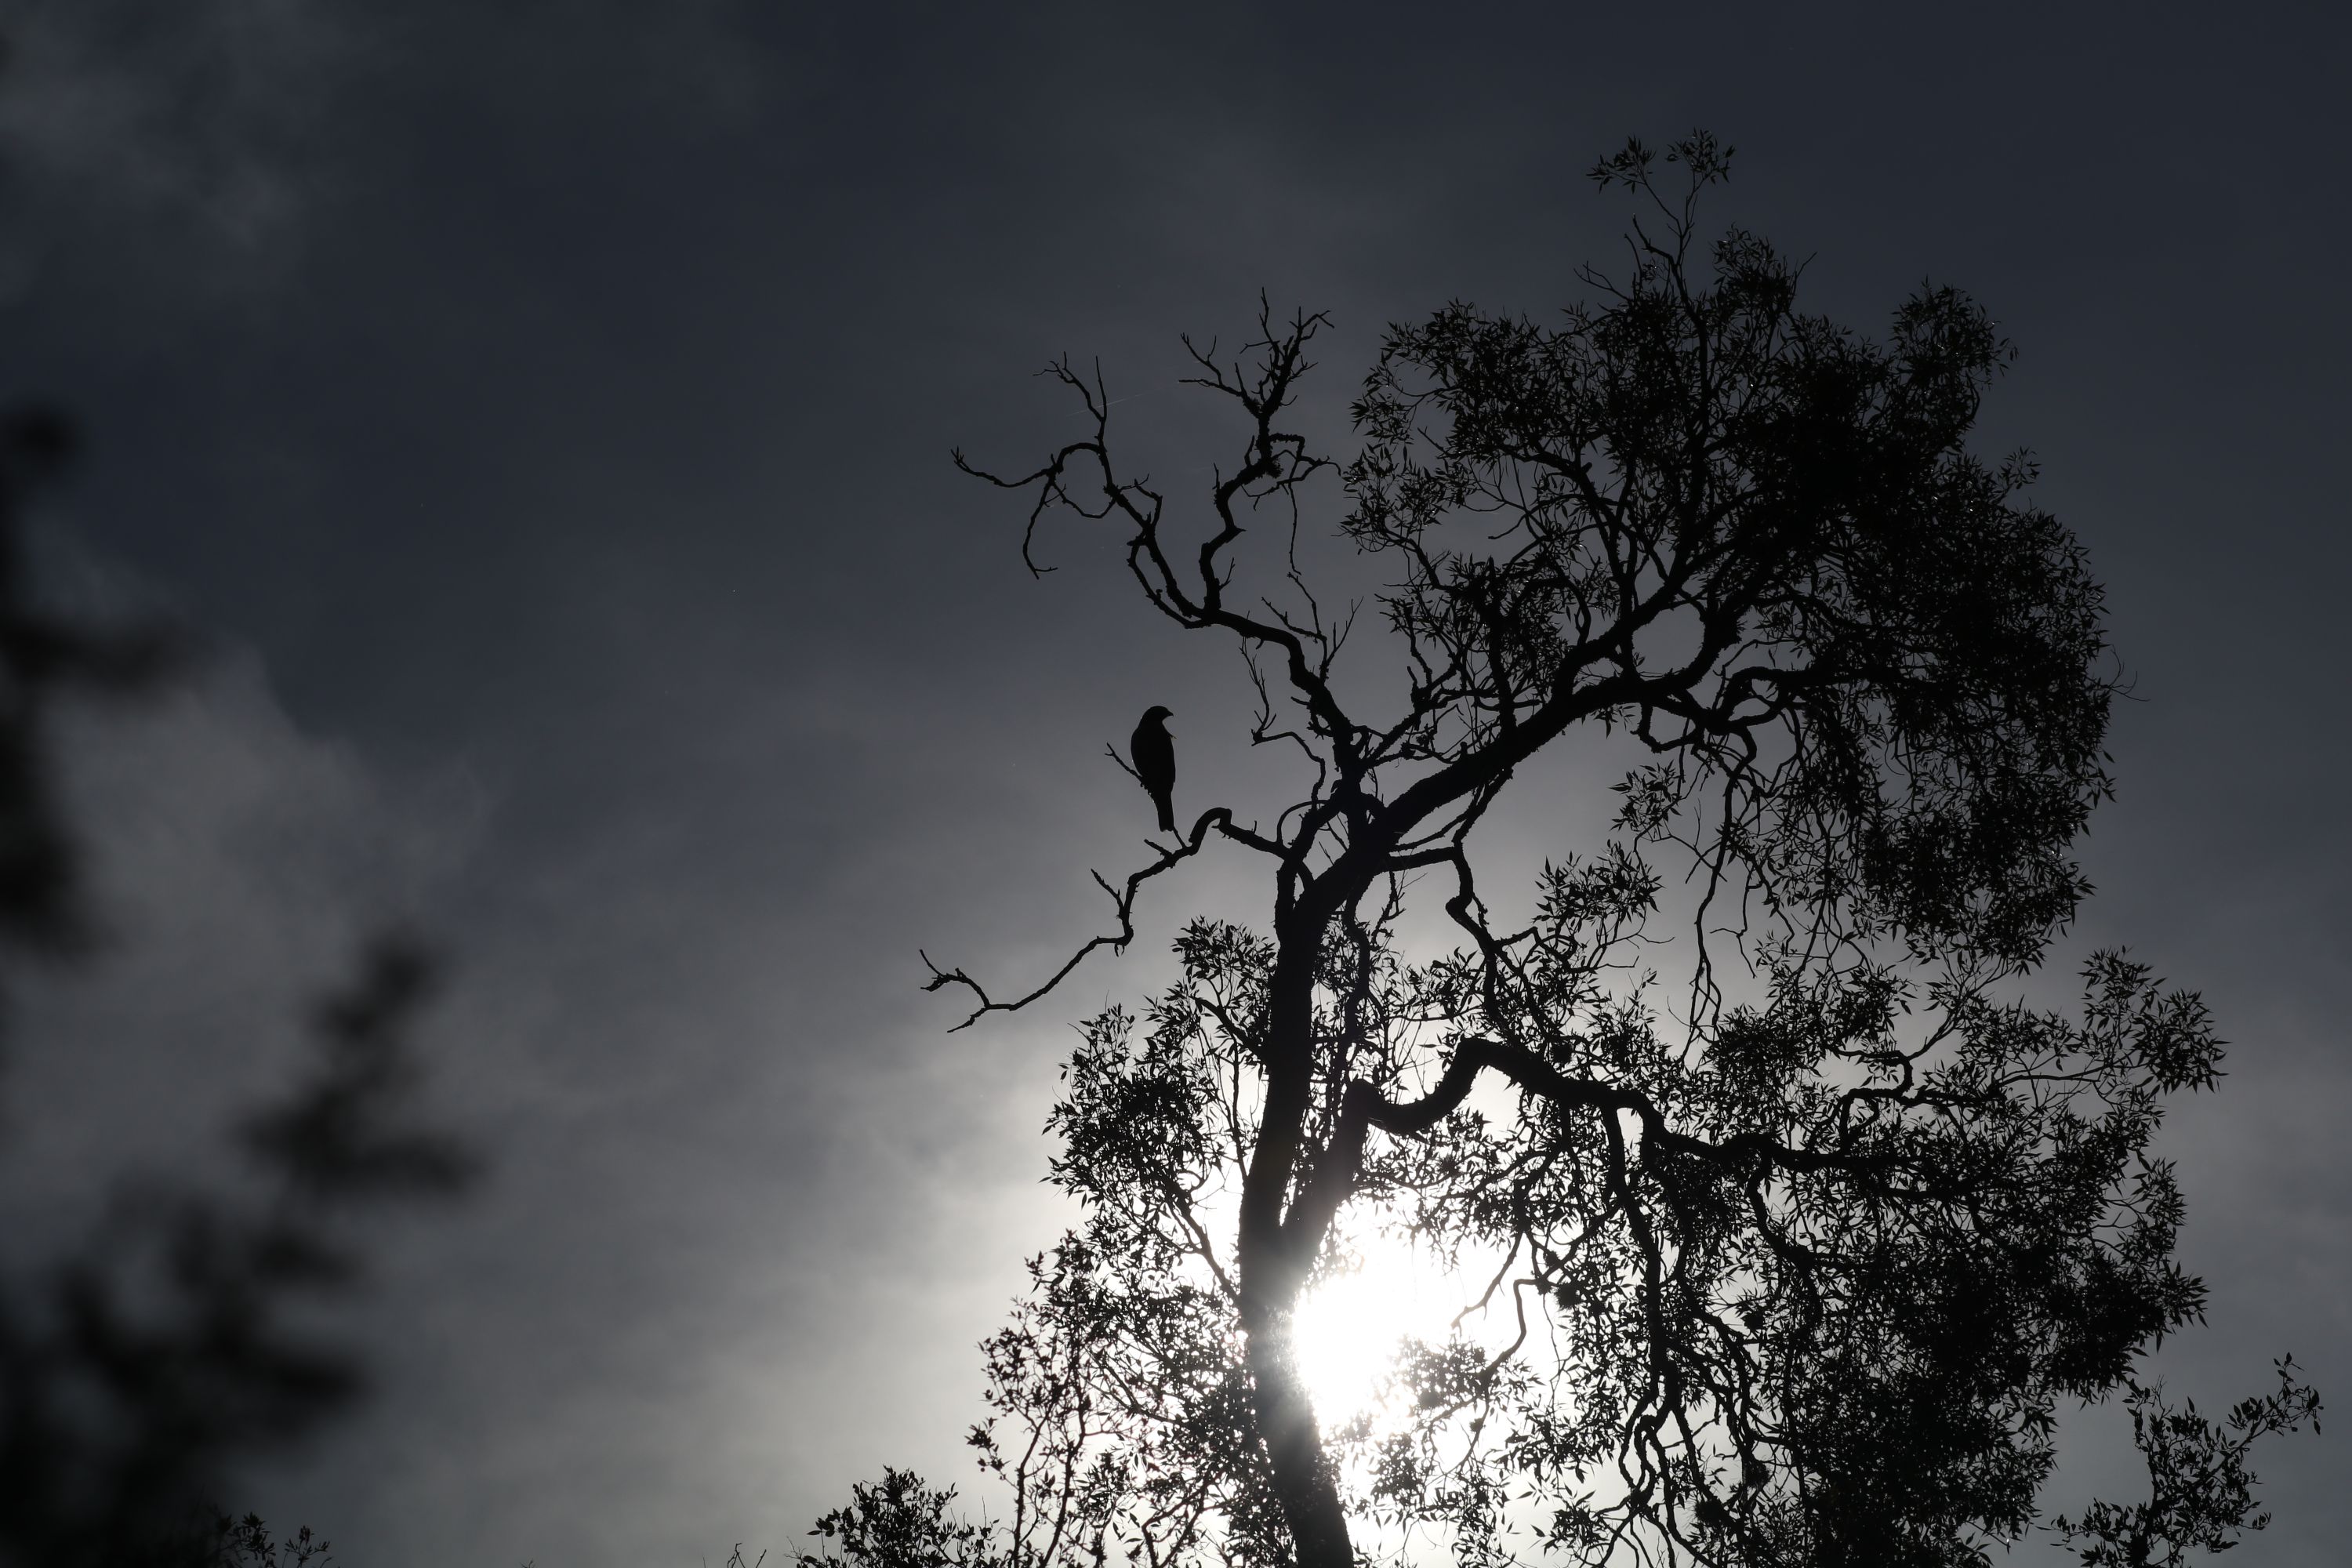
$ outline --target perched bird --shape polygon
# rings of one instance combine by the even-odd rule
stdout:
[[[1146,710],[1130,738],[1130,754],[1137,775],[1157,806],[1159,828],[1166,833],[1175,831],[1172,794],[1176,773],[1172,739],[1163,721],[1172,714],[1166,707],[1154,705]]]

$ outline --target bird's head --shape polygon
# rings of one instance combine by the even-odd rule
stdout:
[[[1147,710],[1142,718],[1142,722],[1147,723],[1160,722],[1164,725],[1164,721],[1172,716],[1172,711],[1163,706],[1154,705]]]

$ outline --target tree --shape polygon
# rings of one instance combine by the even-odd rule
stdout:
[[[2059,1403],[2133,1389],[2142,1354],[2200,1314],[2204,1290],[2172,1258],[2183,1204],[2169,1166],[2148,1152],[2168,1095],[2213,1085],[2221,1050],[2203,1005],[2117,952],[2087,961],[2078,1012],[2030,1006],[2021,994],[2088,889],[2071,846],[2110,786],[2101,743],[2116,679],[2083,548],[2029,497],[2030,457],[1986,463],[1967,444],[1981,400],[2012,353],[1979,305],[1950,287],[1922,288],[1876,339],[1797,310],[1798,269],[1749,232],[1700,242],[1699,200],[1728,173],[1728,151],[1700,133],[1657,158],[1636,142],[1591,173],[1640,205],[1621,272],[1581,271],[1591,299],[1550,327],[1458,304],[1391,332],[1351,410],[1361,447],[1340,465],[1287,423],[1323,315],[1271,316],[1240,362],[1195,346],[1196,384],[1234,405],[1244,434],[1196,523],[1119,463],[1101,377],[1054,363],[1087,427],[1030,473],[967,470],[1031,499],[1024,560],[1058,510],[1116,531],[1146,604],[1174,625],[1242,647],[1259,699],[1251,741],[1297,753],[1298,795],[1257,821],[1216,806],[1115,886],[1114,926],[1014,1001],[936,966],[929,984],[970,994],[970,1022],[1036,1003],[1097,948],[1130,942],[1143,890],[1215,846],[1258,857],[1270,893],[1264,929],[1195,921],[1176,940],[1181,977],[1145,1007],[1093,1018],[1069,1064],[1052,1178],[1084,1203],[1083,1222],[1031,1268],[1036,1289],[987,1350],[993,1417],[972,1438],[1012,1503],[959,1557],[1037,1563],[1100,1554],[1345,1565],[1367,1542],[1435,1532],[1463,1562],[1499,1559],[1521,1538],[1571,1559],[1877,1565],[1968,1562],[2032,1524]],[[1320,1424],[1297,1367],[1291,1327],[1303,1292],[1381,1229],[1478,1276],[1496,1331],[1405,1347],[1384,1423]],[[1526,916],[1492,902],[1473,844],[1497,802],[1538,752],[1566,745],[1627,755],[1610,835],[1540,868]],[[1305,508],[1336,480],[1341,534],[1379,587],[1389,690],[1341,658],[1356,617],[1318,601],[1298,551]],[[903,1476],[860,1503],[921,1502],[900,1533],[944,1530],[946,1498]],[[1443,906],[1454,950],[1411,953],[1399,934],[1419,900]]]
[[[361,1391],[362,1365],[352,1348],[320,1332],[314,1308],[363,1276],[354,1222],[386,1206],[448,1195],[466,1184],[472,1157],[415,1113],[419,1073],[405,1035],[429,988],[431,965],[413,942],[386,939],[369,955],[353,984],[315,1011],[319,1058],[303,1079],[251,1110],[234,1131],[259,1182],[242,1191],[207,1192],[187,1180],[124,1185],[101,1222],[50,1262],[0,1274],[0,1564],[122,1568],[325,1568],[327,1545],[305,1528],[280,1541],[257,1518],[221,1515],[212,1502],[234,1461],[306,1438]],[[43,606],[21,553],[20,515],[31,491],[53,479],[72,451],[71,426],[47,409],[0,416],[0,961],[87,957],[89,928],[71,816],[52,778],[49,721],[59,701],[97,694],[137,696],[174,675],[188,640],[158,625],[102,626]]]
[[[387,934],[364,956],[352,983],[312,1011],[317,1058],[301,1080],[251,1109],[232,1132],[258,1182],[239,1192],[207,1192],[189,1181],[122,1183],[102,1221],[52,1259],[0,1271],[0,1568],[37,1563],[47,1568],[331,1568],[328,1543],[305,1527],[278,1539],[258,1517],[225,1515],[214,1501],[233,1463],[309,1437],[363,1389],[362,1358],[305,1318],[365,1277],[353,1224],[392,1206],[453,1196],[475,1173],[472,1154],[416,1113],[421,1072],[406,1037],[433,982],[433,963],[415,941]],[[34,497],[68,469],[79,442],[74,423],[56,408],[35,403],[0,411],[0,1018],[16,964],[86,961],[94,950],[77,823],[54,778],[52,721],[61,702],[148,695],[183,673],[197,649],[184,630],[152,620],[110,625],[45,604],[25,546],[23,519]]]

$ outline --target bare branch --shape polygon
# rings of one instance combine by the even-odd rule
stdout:
[[[942,970],[919,949],[919,955],[930,973],[922,989],[932,993],[952,985],[965,987],[977,1001],[972,1010],[948,1032],[960,1032],[991,1013],[1017,1012],[1051,993],[1093,952],[1107,946],[1119,952],[1135,938],[1134,910],[1142,885],[1200,854],[1213,830],[1225,838],[1266,854],[1281,856],[1281,847],[1252,830],[1234,824],[1230,808],[1219,806],[1203,813],[1186,837],[1162,849],[1151,863],[1129,874],[1123,885],[1116,888],[1096,872],[1093,879],[1111,897],[1118,930],[1091,937],[1042,984],[1013,1001],[996,1001],[981,984],[961,969]]]

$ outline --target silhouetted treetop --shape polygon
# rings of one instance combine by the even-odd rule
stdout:
[[[1700,853],[1807,910],[1844,900],[1866,921],[2029,957],[2083,890],[2067,847],[2106,787],[2100,750],[2111,686],[2104,668],[2100,592],[2074,538],[2047,513],[2019,501],[2032,469],[2022,457],[1990,469],[1964,447],[1982,393],[2010,354],[1979,305],[1948,288],[1906,301],[1883,343],[1795,310],[1795,271],[1759,238],[1737,232],[1715,243],[1711,279],[1694,280],[1688,211],[1673,213],[1663,245],[1639,235],[1627,276],[1583,275],[1604,304],[1573,307],[1555,328],[1452,305],[1423,325],[1392,330],[1353,414],[1367,444],[1348,469],[1347,533],[1400,573],[1383,605],[1410,647],[1415,679],[1395,753],[1459,770],[1426,794],[1491,792],[1507,768],[1579,721],[1625,724],[1660,757],[1632,804],[1662,813],[1712,787],[1721,811]]]
[[[1147,604],[1177,625],[1240,644],[1259,698],[1251,742],[1292,748],[1304,765],[1297,793],[1254,812],[1213,805],[1116,883],[1113,924],[1025,994],[1002,1001],[960,969],[931,973],[974,1001],[966,1022],[1034,1004],[1097,948],[1132,941],[1141,891],[1218,844],[1268,863],[1264,926],[1192,921],[1176,941],[1180,977],[1147,1005],[1090,1019],[1053,1114],[1053,1177],[1083,1208],[988,1356],[992,1416],[973,1440],[1013,1500],[1005,1519],[959,1548],[1005,1563],[1211,1558],[1344,1568],[1366,1545],[1434,1531],[1462,1562],[1502,1561],[1528,1543],[1577,1562],[1958,1565],[2032,1524],[2059,1403],[2136,1389],[2139,1358],[2202,1312],[2203,1289],[2172,1258],[2183,1205],[2169,1166],[2148,1152],[2168,1095],[2213,1085],[2221,1050],[2202,1003],[2117,952],[2089,957],[2075,1008],[2032,1007],[2011,993],[2087,891],[2071,847],[2109,785],[2101,748],[2114,685],[2098,586],[2073,534],[2026,499],[2030,458],[1987,464],[1967,445],[1981,400],[2011,354],[1982,309],[1951,288],[1922,287],[1875,338],[1798,310],[1798,268],[1745,230],[1702,244],[1696,213],[1728,153],[1701,134],[1665,154],[1687,177],[1671,192],[1638,143],[1593,171],[1643,205],[1617,270],[1583,270],[1589,298],[1549,326],[1457,303],[1390,333],[1351,412],[1360,445],[1343,463],[1314,451],[1289,415],[1325,317],[1269,312],[1240,361],[1191,344],[1201,385],[1238,413],[1239,449],[1187,510],[1120,465],[1102,381],[1054,363],[1087,427],[1027,474],[981,476],[1032,497],[1024,552],[1058,510],[1114,527]],[[1301,1297],[1378,1237],[1475,1275],[1452,1331],[1401,1354],[1382,1420],[1325,1421],[1299,1372],[1294,1331]],[[1628,760],[1609,832],[1535,868],[1532,913],[1500,919],[1481,887],[1475,830],[1538,752],[1609,738]],[[1383,637],[1324,610],[1297,542],[1318,504],[1380,576]],[[2091,1517],[2115,1539],[2231,1539],[2249,1516],[2204,1503]],[[1459,946],[1408,952],[1400,935],[1413,899],[1442,905]],[[890,1494],[945,1521],[946,1500],[902,1475]],[[1339,678],[1342,653],[1391,661],[1387,679]],[[1276,550],[1241,547],[1270,514]]]

